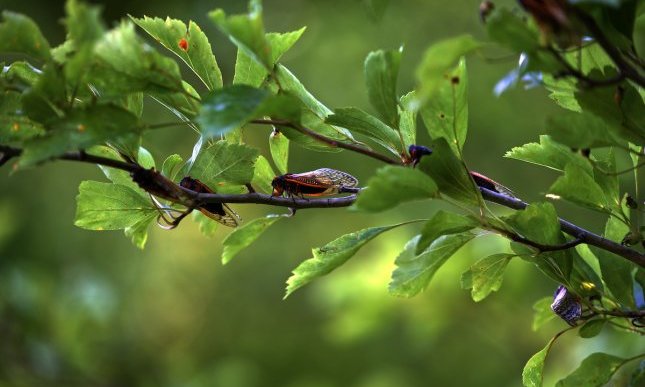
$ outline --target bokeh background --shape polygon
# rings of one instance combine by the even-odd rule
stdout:
[[[410,300],[388,296],[387,285],[396,255],[421,226],[413,225],[387,233],[364,247],[349,263],[283,301],[284,282],[298,263],[311,256],[310,249],[353,230],[427,216],[446,206],[439,203],[412,203],[375,216],[340,209],[299,211],[296,217],[279,222],[226,267],[220,263],[221,241],[229,231],[221,228],[213,239],[203,237],[195,224],[187,221],[174,231],[151,229],[146,250],[137,250],[121,232],[92,232],[73,227],[77,188],[82,179],[104,180],[97,167],[61,161],[13,174],[6,165],[0,172],[0,386],[280,386],[297,387],[340,386],[375,387],[400,386],[520,386],[522,366],[566,323],[555,319],[537,332],[531,331],[532,303],[551,294],[557,286],[525,262],[511,261],[501,290],[478,304],[459,285],[460,274],[475,260],[507,248],[508,243],[494,236],[482,236],[463,248],[440,271],[424,293]],[[406,45],[398,84],[402,93],[414,88],[414,70],[426,46],[439,39],[465,33],[485,38],[478,16],[478,1],[392,1],[380,19],[372,18],[363,0],[264,0],[266,30],[284,32],[307,26],[304,36],[282,60],[320,100],[332,108],[353,105],[369,110],[362,74],[363,59],[372,50]],[[528,201],[539,200],[556,175],[548,171],[501,157],[511,147],[537,140],[545,116],[556,111],[543,90],[512,89],[497,99],[491,91],[496,81],[516,64],[503,52],[487,51],[469,58],[470,131],[465,150],[468,166],[503,182]],[[246,1],[106,0],[93,2],[103,4],[105,20],[110,26],[128,14],[193,19],[207,32],[227,83],[232,79],[235,49],[209,22],[205,13],[220,6],[230,13],[245,11]],[[633,355],[643,348],[642,339],[608,331],[588,341],[569,333],[557,343],[547,363],[547,386],[574,369],[587,354],[600,350],[619,355]],[[290,167],[295,172],[324,167],[346,170],[365,182],[379,164],[356,154],[314,154],[292,145]],[[63,41],[63,0],[0,0],[0,8],[27,13],[39,23],[53,46]],[[144,141],[159,163],[170,153],[180,153],[187,159],[196,138],[186,127],[177,127],[148,133]],[[595,231],[602,231],[602,218],[559,203],[560,213]],[[280,210],[266,206],[234,206],[245,220]],[[267,128],[247,130],[247,140],[267,154]],[[152,104],[146,106],[149,120],[166,122],[172,118]]]

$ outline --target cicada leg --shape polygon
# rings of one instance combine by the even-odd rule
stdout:
[[[178,210],[171,208],[165,206],[160,202],[152,195],[149,195],[153,203],[157,209],[159,213],[157,217],[157,225],[163,229],[170,230],[176,228],[183,218],[184,218],[194,209],[190,208],[184,211]],[[177,212],[180,214],[178,216],[174,216],[171,212]]]

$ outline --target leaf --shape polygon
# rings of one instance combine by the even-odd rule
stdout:
[[[230,184],[241,185],[251,182],[254,172],[254,165],[255,161],[258,156],[258,150],[245,145],[235,144],[230,144],[224,141],[219,141],[211,146],[203,150],[197,157],[190,172],[191,176],[200,180],[212,189],[215,189],[222,184],[226,183]]]
[[[273,190],[271,183],[274,177],[276,176],[271,166],[267,160],[264,156],[260,155],[257,159],[255,163],[254,175],[251,184],[256,187],[259,187],[261,191],[266,193],[271,194]]]
[[[532,356],[527,362],[524,367],[522,374],[523,385],[526,387],[542,387],[544,362],[552,344],[554,339],[552,339],[544,348]]]
[[[525,210],[517,212],[505,220],[507,224],[511,225],[520,235],[532,241],[546,245],[556,245],[564,243],[564,238],[560,230],[560,226],[556,211],[552,204],[547,202],[529,204]],[[559,283],[567,283],[572,270],[573,262],[572,256],[565,250],[561,251],[546,252],[535,256],[526,254],[530,251],[518,252],[519,257],[534,263],[546,274]]]
[[[416,144],[416,130],[417,110],[409,108],[410,103],[416,98],[414,91],[413,91],[401,97],[398,109],[399,119],[399,130],[405,151],[410,146],[408,145]]]
[[[327,116],[325,122],[329,124],[344,127],[355,133],[363,134],[381,145],[394,154],[399,156],[402,146],[401,141],[396,130],[388,126],[377,118],[357,108],[351,107],[347,108],[334,109],[334,114]]]
[[[176,181],[177,174],[180,170],[179,166],[183,164],[183,159],[180,155],[176,154],[172,154],[165,159],[162,165],[161,173],[172,181]]]
[[[439,209],[431,219],[427,221],[421,231],[420,238],[416,246],[415,254],[419,254],[423,251],[435,240],[441,236],[446,235],[462,233],[471,230],[479,225],[479,223],[471,218],[451,212],[440,210]]]
[[[396,207],[401,203],[408,201],[422,199],[433,198],[437,196],[437,187],[433,180],[427,175],[420,171],[414,169],[397,166],[385,166],[376,171],[376,175],[369,179],[366,188],[361,191],[353,207],[355,209],[371,212],[377,212]]]
[[[208,238],[212,238],[216,233],[220,226],[220,223],[215,221],[202,213],[201,211],[193,211],[192,214],[193,221],[197,223],[201,234]]]
[[[244,84],[255,87],[260,87],[269,72],[267,68],[257,62],[247,55],[244,50],[238,49],[237,54],[233,84]],[[304,32],[306,27],[295,31],[284,33],[267,33],[266,37],[271,47],[272,59],[272,63],[276,63],[281,57],[285,53],[293,46]]]
[[[590,246],[590,248],[598,260],[603,280],[611,293],[622,305],[629,308],[633,308],[635,304],[633,293],[632,276],[632,271],[635,266],[623,258],[616,255],[605,250]],[[608,239],[618,242],[629,232],[629,228],[613,216],[608,218],[603,236]]]
[[[223,10],[219,9],[210,12],[207,16],[212,20],[222,33],[226,34],[233,43],[246,54],[270,70],[274,64],[271,61],[271,48],[265,36],[262,14],[262,6],[260,0],[251,0],[249,4],[249,14],[227,16]]]
[[[442,236],[435,240],[428,248],[418,255],[414,254],[418,237],[413,238],[406,246],[394,263],[398,266],[393,273],[389,288],[390,294],[401,297],[412,297],[425,289],[436,272],[453,254],[474,237],[472,233],[460,233],[462,234],[446,235]]]
[[[611,204],[606,197],[602,189],[594,180],[588,171],[572,163],[565,165],[565,171],[564,175],[558,178],[550,188],[549,192],[564,199],[585,207],[603,212],[608,212]]]
[[[462,56],[480,47],[482,45],[470,35],[461,35],[456,37],[443,40],[435,43],[427,49],[423,55],[423,59],[417,69],[416,74],[419,84],[417,91],[417,97],[423,103],[436,94],[446,76]]]
[[[570,111],[560,112],[556,115],[548,117],[546,122],[547,132],[552,139],[567,146],[578,149],[602,147],[616,145],[625,146],[624,141],[615,137],[603,120],[593,115],[586,112],[578,113]]]
[[[276,78],[280,85],[282,90],[296,97],[310,110],[317,116],[323,119],[331,113],[331,110],[324,105],[313,96],[295,76],[295,75],[282,65],[277,64],[274,70]]]
[[[7,53],[21,53],[46,62],[51,60],[50,49],[49,44],[41,32],[38,26],[33,20],[26,16],[5,10],[2,14],[3,21],[0,24],[0,52]]]
[[[256,116],[261,107],[271,96],[267,91],[243,85],[233,85],[225,88],[212,91],[203,99],[202,107],[199,115],[197,121],[201,127],[202,133],[205,137],[218,137],[231,131],[245,124]]]
[[[240,251],[247,247],[257,239],[269,227],[279,219],[284,217],[280,215],[267,215],[269,216],[254,219],[242,226],[237,228],[224,239],[223,244],[222,263],[226,264],[232,260]]]
[[[531,28],[522,16],[505,8],[497,9],[487,17],[486,24],[487,33],[490,38],[495,41],[518,52],[534,51],[539,48],[539,36],[536,30]]]
[[[419,164],[419,168],[433,179],[439,188],[440,193],[467,204],[478,206],[482,201],[480,191],[476,187],[463,163],[453,152],[447,141],[443,138],[439,138],[434,142],[433,153],[423,158]]]
[[[564,171],[566,165],[571,163],[587,171],[591,172],[591,166],[589,162],[580,155],[574,152],[569,148],[553,141],[549,136],[541,135],[539,144],[535,143],[529,143],[519,147],[515,147],[504,155],[506,157],[539,165],[559,171]]]
[[[53,157],[58,156],[68,151],[83,149],[109,141],[129,136],[138,136],[138,120],[132,113],[122,108],[110,105],[92,105],[72,110],[69,115],[54,122],[50,126],[49,131],[43,136],[31,139],[25,143],[24,150],[19,163],[20,167],[30,166]]]
[[[588,321],[582,326],[580,328],[578,332],[580,337],[585,338],[591,338],[597,336],[601,332],[607,321],[601,318],[602,319],[596,319]]]
[[[271,155],[274,163],[280,174],[286,174],[288,169],[289,145],[289,139],[285,135],[278,131],[274,130],[271,134],[269,139],[269,143]]]
[[[442,137],[460,154],[466,139],[468,124],[467,76],[465,59],[461,58],[457,67],[449,72],[439,83],[433,98],[429,99],[421,107],[420,112],[421,116],[431,138],[436,139]]]
[[[152,93],[149,95],[176,116],[192,128],[196,127],[191,121],[190,119],[198,115],[201,104],[200,96],[191,85],[184,81],[182,81],[183,92],[165,93]]]
[[[293,274],[287,281],[287,286],[285,298],[292,294],[294,291],[307,284],[316,278],[327,274],[334,270],[343,264],[356,254],[359,249],[374,238],[384,232],[405,224],[408,222],[387,226],[366,228],[362,230],[344,235],[325,245],[319,248],[312,249],[313,257],[302,262],[297,268],[293,270]]]
[[[134,190],[124,185],[89,181],[83,181],[79,187],[79,194],[76,199],[77,205],[75,225],[81,228],[92,230],[109,230],[124,229],[132,226],[141,227],[140,222],[151,222],[157,216],[157,209],[147,200]]]
[[[462,287],[466,289],[471,289],[471,294],[474,301],[478,302],[484,299],[493,291],[497,291],[501,286],[505,269],[509,262],[516,255],[512,254],[502,254],[495,254],[480,260],[471,266],[470,269],[462,274]]]
[[[124,231],[125,236],[129,238],[134,245],[138,248],[143,250],[147,241],[148,234],[147,232],[148,228],[151,223],[155,218],[157,214],[153,212],[150,216],[137,222],[131,226],[125,228]]]
[[[545,297],[533,303],[534,316],[533,314],[532,330],[536,331],[542,326],[549,321],[553,319],[556,315],[551,308],[551,305],[553,301],[553,297]]]
[[[324,121],[309,110],[303,108],[302,111],[301,121],[303,126],[317,133],[334,140],[356,142],[350,137],[345,135],[337,128],[324,122]],[[298,131],[288,126],[281,125],[277,125],[278,130],[287,137],[290,141],[308,149],[320,152],[340,152],[342,148],[335,147],[315,139]]]
[[[598,352],[590,355],[582,361],[581,365],[572,373],[565,378],[559,381],[556,385],[557,387],[602,386],[610,380],[612,376],[627,360],[619,357],[603,353]]]
[[[141,18],[130,17],[133,21],[167,49],[172,52],[184,61],[187,65],[207,87],[210,90],[221,88],[223,85],[221,72],[207,37],[198,25],[194,21],[189,21],[188,27],[182,20],[172,19],[168,17],[164,20],[157,17],[152,18],[145,16]]]
[[[365,60],[364,67],[365,78],[369,101],[382,119],[389,125],[394,128],[398,128],[398,100],[396,86],[399,68],[403,47],[401,47],[397,50],[380,50],[369,53]]]

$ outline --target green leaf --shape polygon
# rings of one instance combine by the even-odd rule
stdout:
[[[544,348],[532,356],[527,362],[524,367],[522,374],[522,380],[525,387],[542,387],[544,362],[552,344],[554,339],[552,339]]]
[[[446,76],[462,56],[480,47],[482,45],[470,35],[463,35],[443,40],[434,44],[427,49],[423,55],[421,63],[417,69],[416,74],[419,84],[417,91],[417,97],[423,102],[434,96],[440,87]]]
[[[316,278],[327,274],[340,266],[349,260],[363,246],[377,236],[384,232],[408,223],[408,222],[388,226],[367,228],[362,230],[344,235],[321,247],[312,250],[313,257],[302,262],[297,268],[293,270],[293,274],[287,281],[287,286],[285,298],[292,294],[294,291],[307,284]]]
[[[32,138],[40,136],[45,133],[44,128],[39,124],[26,117],[17,115],[0,115],[0,143],[7,144],[17,142],[27,141]]]
[[[398,128],[398,100],[396,86],[399,68],[403,47],[401,47],[397,50],[380,50],[371,52],[366,58],[364,65],[364,71],[369,101],[382,119],[389,125],[394,128]]]
[[[45,61],[50,61],[51,59],[49,44],[41,32],[38,26],[33,20],[26,16],[5,10],[2,13],[3,20],[0,24],[0,52],[7,53],[18,53],[28,55],[38,60]]]
[[[417,110],[409,108],[411,102],[416,98],[414,91],[413,91],[401,97],[398,109],[399,119],[399,131],[406,152],[409,145],[416,144],[416,130]]]
[[[530,143],[526,144],[521,147],[515,147],[504,155],[506,157],[539,165],[559,171],[564,171],[566,165],[571,163],[587,171],[591,171],[591,165],[586,159],[566,146],[554,142],[549,136],[541,135],[539,144],[535,143]]]
[[[553,301],[553,297],[545,297],[533,303],[534,316],[533,314],[532,330],[536,331],[542,326],[546,323],[551,320],[556,316],[551,307]]]
[[[474,301],[478,302],[484,299],[493,291],[497,291],[501,286],[505,269],[509,262],[516,255],[500,253],[489,256],[480,260],[471,266],[470,269],[462,274],[462,287],[466,289],[471,289],[471,294]]]
[[[435,240],[441,236],[445,235],[462,233],[471,230],[479,225],[479,223],[473,219],[456,213],[440,210],[426,223],[421,231],[421,236],[417,244],[415,254],[419,254],[423,251]]]
[[[565,172],[563,176],[559,177],[549,189],[550,194],[559,196],[564,199],[585,207],[603,212],[608,212],[611,205],[605,195],[602,189],[594,180],[587,170],[582,168],[575,164],[571,163],[565,166]]]
[[[177,154],[172,154],[165,159],[162,165],[161,173],[168,178],[173,181],[175,181],[177,174],[180,170],[180,166],[184,162],[182,157]]]
[[[326,123],[312,112],[306,109],[302,109],[301,121],[303,126],[315,132],[324,136],[338,141],[347,142],[357,142],[350,138],[351,134],[345,135],[340,129]],[[298,131],[288,126],[277,125],[279,131],[287,137],[290,141],[308,149],[320,152],[340,152],[342,148],[335,147],[315,139]]]
[[[590,355],[582,361],[581,365],[572,373],[565,378],[559,381],[555,386],[559,387],[598,386],[603,386],[610,380],[613,375],[626,361],[626,359],[603,353],[598,352]]]
[[[634,265],[623,258],[616,255],[605,250],[590,246],[590,248],[598,259],[599,264],[603,280],[611,293],[623,306],[632,308],[636,305],[633,297],[632,272]],[[609,217],[606,224],[603,236],[608,239],[613,241],[620,242],[629,231],[627,226],[614,217]]]
[[[130,136],[138,136],[138,120],[132,113],[122,108],[110,105],[91,105],[85,108],[73,109],[67,117],[58,120],[50,125],[50,130],[43,136],[32,139],[25,143],[24,150],[19,163],[20,167],[30,166],[50,158],[61,155],[67,151],[83,149],[109,141]]]
[[[365,189],[361,191],[356,202],[353,206],[354,209],[370,212],[377,212],[392,208],[404,202],[414,200],[433,198],[437,196],[437,187],[433,180],[422,172],[415,169],[407,168],[399,166],[385,166],[376,171],[376,175],[370,178]]]
[[[378,143],[391,152],[396,155],[400,154],[402,146],[401,141],[396,130],[388,126],[377,118],[355,107],[343,108],[335,109],[334,114],[327,116],[325,122],[329,124],[344,127],[355,133],[363,134]]]
[[[207,87],[210,91],[211,90],[223,87],[222,75],[212,50],[211,46],[206,35],[195,22],[190,21],[187,27],[181,20],[173,19],[168,17],[164,20],[156,17],[152,18],[145,16],[142,18],[135,18],[131,16],[131,19],[157,41],[184,61],[187,65]]]
[[[140,249],[144,249],[147,239],[148,235],[147,231],[150,224],[155,219],[157,214],[151,213],[149,217],[147,217],[124,229],[124,235],[130,239],[134,245]]]
[[[537,31],[529,26],[526,20],[522,15],[505,8],[501,8],[488,15],[486,22],[486,27],[488,35],[491,39],[518,52],[534,51],[539,48],[539,36]]]
[[[446,235],[442,236],[435,240],[428,248],[418,255],[414,253],[419,237],[413,238],[405,247],[403,251],[395,261],[397,267],[393,273],[389,288],[390,294],[401,297],[412,297],[425,289],[436,272],[453,254],[474,237],[472,233],[460,233],[462,234]]]
[[[271,47],[266,37],[262,17],[262,6],[260,0],[251,0],[249,4],[249,14],[227,16],[223,10],[219,9],[210,12],[207,16],[212,20],[222,33],[226,34],[233,43],[246,54],[265,67],[269,70],[273,67],[271,51]]]
[[[193,211],[192,215],[193,221],[197,223],[201,234],[208,238],[212,238],[216,233],[220,226],[220,223],[215,221],[202,213],[201,211]]]
[[[556,115],[548,117],[546,122],[547,132],[552,139],[560,143],[570,147],[580,149],[602,147],[617,145],[625,146],[624,142],[615,137],[603,120],[593,115],[586,112],[578,113],[570,111],[560,112]]]
[[[230,144],[224,141],[219,141],[211,146],[203,150],[197,157],[190,171],[191,176],[200,180],[212,189],[219,187],[225,183],[237,185],[243,185],[250,182],[253,178],[255,161],[258,156],[258,150],[241,144]]]
[[[267,91],[243,85],[233,85],[225,88],[212,91],[204,98],[201,110],[197,120],[201,127],[202,133],[205,137],[218,137],[231,131],[245,124],[252,119],[256,117],[261,107],[271,96]]]
[[[238,49],[237,54],[233,84],[244,84],[255,87],[260,87],[269,72],[265,67],[254,60],[241,49]],[[285,53],[293,46],[304,32],[307,27],[304,27],[299,30],[285,33],[267,33],[266,37],[271,47],[272,59],[272,63],[276,63],[281,57]]]
[[[268,161],[264,156],[260,155],[257,159],[255,163],[254,175],[251,183],[255,187],[259,187],[262,192],[266,193],[271,194],[273,190],[271,183],[274,177],[276,176],[271,166]]]
[[[161,93],[176,92],[184,92],[179,67],[175,61],[159,53],[141,40],[136,34],[132,23],[124,23],[105,34],[101,40],[96,43],[95,50],[96,63],[91,67],[86,79],[103,95],[115,95],[140,91]]]
[[[294,96],[298,99],[310,110],[317,116],[323,119],[328,115],[332,113],[330,109],[325,106],[312,95],[296,77],[296,76],[285,67],[279,64],[277,64],[274,70],[276,78],[278,81],[282,90]]]
[[[597,319],[591,320],[587,322],[582,326],[580,328],[578,332],[579,336],[583,338],[591,338],[597,336],[601,332],[607,321],[601,318],[602,319]]]
[[[439,83],[434,96],[421,106],[420,112],[424,123],[431,138],[436,139],[442,137],[459,153],[463,147],[467,135],[468,123],[467,76],[465,59],[461,58],[457,67],[446,75]]]
[[[89,181],[83,181],[79,187],[79,194],[76,199],[77,205],[75,225],[81,228],[92,230],[109,230],[124,229],[134,226],[138,228],[142,227],[141,222],[152,222],[157,214],[157,209],[147,200],[134,190],[124,185]]]
[[[565,242],[564,238],[560,230],[560,224],[554,207],[551,203],[544,202],[530,204],[525,210],[517,212],[507,219],[507,224],[511,225],[520,235],[532,241],[546,245],[557,245]],[[565,250],[561,251],[546,252],[536,256],[527,254],[530,250],[517,253],[524,259],[534,263],[539,268],[557,282],[562,283],[567,283],[572,270],[573,260],[572,255]]]
[[[433,179],[439,188],[440,193],[467,204],[478,206],[482,201],[480,192],[472,180],[462,161],[455,155],[447,141],[443,138],[439,138],[434,143],[432,154],[424,157],[419,164],[419,168]]]
[[[270,136],[269,141],[271,155],[274,163],[280,174],[286,174],[288,170],[289,146],[289,139],[285,135],[278,131],[273,131]]]
[[[269,227],[279,219],[284,217],[280,215],[268,215],[268,216],[254,219],[242,226],[237,228],[224,239],[223,244],[222,263],[226,264],[232,260],[240,251],[247,247],[257,239]]]

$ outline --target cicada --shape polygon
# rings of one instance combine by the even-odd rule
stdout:
[[[515,197],[513,193],[510,189],[480,173],[472,171],[468,171],[470,175],[476,184],[477,186],[485,188],[492,191],[506,195],[511,197]]]
[[[225,203],[208,203],[198,207],[199,211],[208,217],[228,227],[237,227],[238,225],[239,215],[234,211]],[[199,193],[216,193],[206,185],[197,179],[186,176],[180,182],[180,186]]]
[[[328,168],[322,168],[317,170],[296,174],[287,174],[275,177],[272,182],[273,191],[272,196],[281,196],[286,193],[289,196],[324,196],[337,194],[343,192],[348,192],[343,189],[350,189],[349,192],[358,185],[358,180],[348,173]]]

